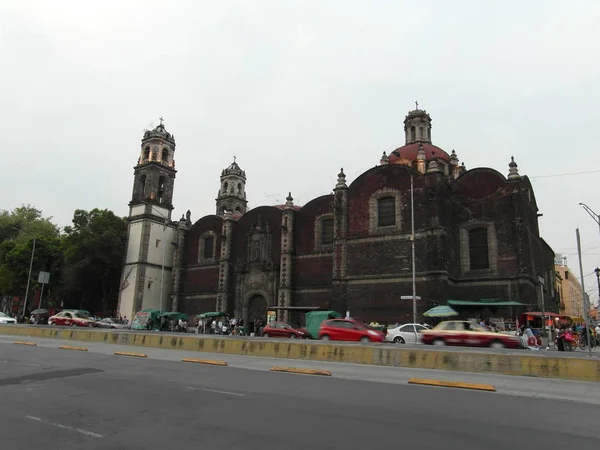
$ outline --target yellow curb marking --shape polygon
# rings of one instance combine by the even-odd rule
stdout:
[[[114,352],[114,355],[123,356],[127,356],[143,358],[147,358],[148,356],[145,354],[140,353],[122,352]]]
[[[199,359],[191,358],[185,358],[181,360],[182,362],[195,363],[213,365],[224,366],[228,366],[228,363],[224,361],[210,360]]]
[[[408,381],[409,384],[414,384],[434,386],[443,387],[449,387],[462,389],[466,389],[486,391],[495,392],[496,390],[494,386],[487,384],[478,384],[459,382],[455,382],[436,380],[418,379],[420,378],[413,378]]]
[[[17,341],[16,341],[12,343],[18,345],[36,346],[37,346],[37,343],[33,342]]]
[[[88,351],[88,349],[84,347],[79,347],[64,345],[66,346],[60,346],[59,349],[71,350],[80,351]]]
[[[323,370],[307,369],[288,367],[272,367],[269,371],[284,372],[291,373],[306,374],[315,375],[328,376],[332,376],[331,372]]]

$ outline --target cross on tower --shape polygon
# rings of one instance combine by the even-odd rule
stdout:
[[[164,121],[163,117],[161,117],[159,118],[160,122],[160,126],[164,125],[163,124],[163,120]]]
[[[233,157],[234,159],[234,163],[236,163],[237,156],[236,158],[235,154]]]
[[[420,110],[419,109],[418,101],[415,101],[415,104],[416,110]]]

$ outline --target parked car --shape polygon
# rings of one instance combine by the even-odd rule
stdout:
[[[121,319],[115,318],[104,318],[94,323],[95,327],[103,328],[116,329],[128,329],[129,327],[128,322]]]
[[[511,335],[494,332],[489,331],[477,324],[466,321],[446,321],[440,323],[431,330],[421,331],[421,339],[424,344],[431,345],[442,345],[464,346],[481,347],[504,348],[522,348],[522,342],[518,336]]]
[[[16,319],[2,312],[0,312],[0,324],[15,324],[17,323]]]
[[[421,337],[420,332],[430,328],[420,324],[413,324],[411,323],[398,326],[394,328],[388,329],[386,336],[386,341],[401,344],[409,343],[410,344],[421,343]]]
[[[308,331],[293,327],[287,323],[279,321],[274,321],[267,324],[263,329],[263,337],[269,337],[288,338],[295,339],[297,338],[304,339],[308,338]]]
[[[63,311],[53,316],[48,319],[48,324],[52,326],[55,325],[70,326],[93,327],[95,322],[94,320],[80,313],[67,311]]]
[[[352,341],[365,343],[372,342],[384,342],[385,336],[383,332],[375,330],[363,323],[356,320],[342,319],[334,319],[323,322],[319,331],[319,339],[323,340]]]

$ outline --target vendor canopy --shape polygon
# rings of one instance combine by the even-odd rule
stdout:
[[[513,301],[502,301],[498,299],[488,298],[477,300],[472,301],[462,300],[448,300],[447,303],[452,306],[475,306],[479,307],[498,306],[524,306],[524,304],[519,302]]]

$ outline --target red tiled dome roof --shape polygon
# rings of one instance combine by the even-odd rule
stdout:
[[[285,204],[282,204],[278,205],[274,205],[274,207],[279,209],[283,210],[287,207],[286,206]],[[299,211],[302,207],[303,206],[293,204],[292,208],[296,211]]]
[[[419,150],[419,143],[415,142],[398,148],[389,154],[389,164],[408,164],[417,159],[417,154]],[[425,153],[426,159],[436,158],[440,158],[449,162],[451,157],[442,149],[434,145],[427,143],[422,143],[422,146]]]

